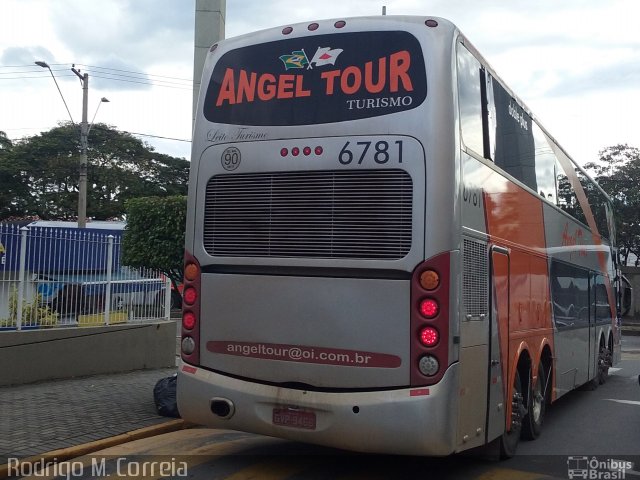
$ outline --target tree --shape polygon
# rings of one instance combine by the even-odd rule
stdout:
[[[631,255],[635,255],[635,265],[640,264],[640,188],[640,149],[626,145],[619,144],[603,149],[600,153],[600,161],[596,163],[587,163],[584,168],[591,172],[596,180],[612,199],[616,219],[617,241],[623,264],[626,265]]]
[[[100,220],[121,217],[124,213],[126,200],[134,197],[182,195],[186,194],[188,178],[189,161],[158,153],[150,146],[126,132],[122,132],[103,124],[94,124],[90,132],[88,150],[87,217]],[[78,184],[78,172],[80,149],[80,138],[77,125],[67,123],[12,145],[4,160],[11,165],[10,177],[21,189],[15,196],[14,209],[20,210],[21,215],[36,215],[43,219],[75,219],[77,214]],[[9,210],[7,201],[1,196],[0,213],[6,219],[5,211]]]
[[[11,140],[6,136],[5,132],[0,131],[0,219],[7,218],[21,214],[23,206],[21,200],[26,195],[27,190],[18,175],[19,169],[11,157],[14,145]]]
[[[127,223],[122,242],[122,263],[137,268],[147,267],[159,270],[170,279],[176,292],[178,285],[182,280],[187,200],[185,196],[138,198],[129,200],[126,205]]]

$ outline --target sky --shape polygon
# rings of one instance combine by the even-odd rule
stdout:
[[[601,149],[621,142],[640,148],[640,36],[638,32],[640,8],[639,0],[383,0],[379,2],[368,0],[227,0],[224,35],[228,38],[267,28],[314,20],[380,14],[384,4],[388,15],[443,16],[456,24],[506,83],[520,97],[551,134],[580,165],[596,160]],[[82,92],[80,81],[71,70],[72,63],[83,73],[89,73],[88,118],[135,134],[162,153],[190,159],[195,0],[0,0],[0,129],[12,139],[28,137],[50,129],[70,118],[49,71],[33,64],[36,60],[49,63],[74,121],[81,122]],[[100,103],[102,97],[108,98],[109,103]]]

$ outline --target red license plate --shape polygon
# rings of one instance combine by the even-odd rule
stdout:
[[[274,425],[286,426],[296,428],[311,430],[316,430],[316,417],[315,412],[300,410],[275,408],[273,410],[272,420]]]

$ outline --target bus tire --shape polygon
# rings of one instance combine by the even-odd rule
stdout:
[[[530,388],[527,396],[528,408],[528,412],[523,422],[523,428],[522,432],[523,438],[530,440],[534,440],[540,436],[546,408],[546,403],[548,375],[545,370],[543,362],[541,360],[538,366],[538,376],[536,384],[532,385],[532,378],[529,382]]]
[[[598,361],[597,382],[601,385],[605,383],[608,377],[609,368],[611,364],[611,354],[609,350],[605,345],[603,340],[601,340],[598,357]]]
[[[519,372],[516,369],[512,391],[512,412],[511,427],[509,431],[505,431],[499,439],[500,447],[500,459],[506,459],[511,458],[515,455],[522,431],[522,418],[524,410],[523,396],[522,389],[522,385]]]

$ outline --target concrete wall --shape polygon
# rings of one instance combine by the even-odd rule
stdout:
[[[633,295],[632,297],[633,301],[631,309],[629,313],[624,319],[631,319],[640,322],[640,267],[620,267],[623,274],[630,282],[633,289]]]
[[[141,369],[164,368],[176,365],[176,321],[164,321],[156,323],[131,324],[82,328],[62,328],[25,331],[0,331],[0,386],[16,384],[22,384],[45,380],[68,378],[98,374],[123,372]]]

